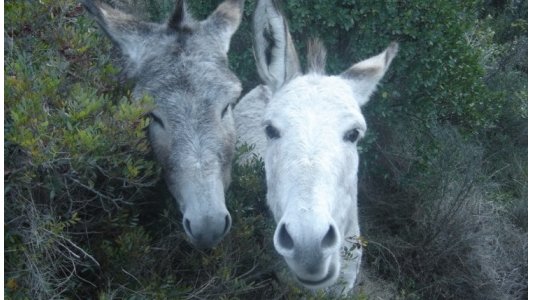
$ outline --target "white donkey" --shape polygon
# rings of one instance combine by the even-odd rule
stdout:
[[[338,76],[324,75],[325,51],[321,43],[317,41],[310,43],[308,54],[309,73],[301,75],[298,59],[286,22],[277,5],[270,0],[259,0],[254,17],[255,33],[255,46],[258,71],[266,85],[259,86],[246,95],[235,107],[235,117],[239,142],[255,145],[255,153],[264,159],[266,172],[268,205],[278,225],[273,238],[275,249],[283,257],[299,282],[309,289],[330,287],[329,291],[339,294],[346,293],[352,289],[358,274],[362,256],[362,248],[359,242],[360,232],[358,218],[357,195],[357,175],[359,160],[356,143],[365,135],[366,123],[360,107],[366,103],[395,56],[399,47],[393,42],[383,53],[356,64]]]
[[[228,69],[227,54],[232,36],[239,26],[243,11],[244,0],[226,0],[206,19],[200,22],[193,19],[187,12],[184,0],[177,0],[174,12],[165,24],[145,22],[98,1],[82,0],[84,5],[111,39],[120,49],[126,64],[125,69],[126,75],[136,81],[133,93],[136,98],[149,93],[155,100],[155,109],[151,112],[152,120],[149,129],[151,144],[157,159],[163,168],[165,180],[172,195],[178,202],[183,215],[183,226],[192,243],[200,247],[212,247],[220,241],[231,227],[231,218],[225,205],[224,193],[229,185],[232,159],[234,152],[236,137],[232,108],[241,93],[241,81]]]

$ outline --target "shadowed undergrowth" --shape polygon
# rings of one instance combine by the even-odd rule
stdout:
[[[266,207],[263,163],[258,159],[243,167],[235,164],[227,200],[234,224],[228,237],[215,249],[202,251],[190,247],[181,228],[179,211],[162,182],[146,138],[147,112],[154,106],[150,97],[131,99],[131,83],[124,80],[110,42],[86,15],[81,5],[72,0],[5,1],[4,203],[5,291],[7,299],[122,299],[328,299],[327,294],[303,292],[291,279],[283,260],[276,254],[272,244],[274,225]],[[366,110],[370,131],[361,147],[360,193],[362,230],[367,243],[364,256],[363,281],[351,299],[524,299],[527,295],[527,145],[527,87],[524,80],[523,19],[518,16],[520,1],[493,12],[493,6],[467,2],[465,10],[480,5],[477,25],[467,28],[458,22],[455,4],[413,1],[400,7],[386,1],[376,4],[346,1],[306,2],[291,0],[285,3],[298,47],[303,48],[302,27],[325,38],[327,48],[339,50],[330,54],[330,69],[335,72],[344,69],[342,63],[375,51],[378,44],[396,40],[402,45],[397,64],[391,67],[392,74]],[[246,1],[245,18],[231,45],[230,62],[247,90],[258,83],[251,46],[250,18],[255,1]],[[424,38],[436,30],[426,19],[433,5],[441,6],[442,21],[451,23],[447,30],[470,30],[467,40],[463,31],[432,36],[433,49],[419,62],[416,50],[426,44]],[[173,1],[131,1],[110,1],[121,7],[135,7],[134,12],[156,21],[164,18]],[[190,1],[190,9],[200,17],[213,9],[219,1]],[[453,56],[465,49],[474,49],[459,60],[474,65],[459,69]],[[379,24],[386,28],[383,40],[374,39]],[[433,63],[444,67],[436,72],[430,72]],[[429,25],[427,32],[416,28]],[[390,19],[400,11],[403,17]],[[514,21],[500,21],[514,15]],[[499,34],[508,29],[509,37]]]

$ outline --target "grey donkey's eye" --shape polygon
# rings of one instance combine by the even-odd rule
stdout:
[[[344,134],[343,140],[347,142],[355,143],[358,139],[359,135],[359,131],[356,129],[352,129],[348,131]]]
[[[163,128],[165,128],[164,124],[161,118],[155,114],[154,113],[150,113],[150,118],[151,116],[152,122],[153,120],[155,124],[157,124]]]
[[[268,138],[271,139],[277,139],[280,137],[280,133],[278,129],[271,125],[267,125],[265,129],[265,132]]]

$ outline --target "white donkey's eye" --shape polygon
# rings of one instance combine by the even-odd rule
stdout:
[[[343,140],[347,142],[355,143],[358,139],[359,135],[359,131],[356,129],[352,129],[348,131],[344,134]]]
[[[268,138],[271,139],[277,139],[280,137],[280,133],[278,129],[271,125],[267,125],[265,129],[265,132]]]
[[[234,103],[230,103],[228,104],[224,107],[224,108],[221,113],[221,118],[224,118],[227,113],[231,107],[232,110],[235,104]]]

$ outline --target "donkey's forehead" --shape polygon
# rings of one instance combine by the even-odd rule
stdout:
[[[272,119],[284,122],[287,121],[304,119],[312,115],[314,120],[316,116],[321,116],[318,119],[330,122],[336,121],[341,122],[352,122],[360,123],[361,127],[365,127],[364,120],[361,110],[354,97],[350,86],[345,80],[337,76],[327,76],[316,74],[310,74],[298,77],[291,81],[273,95],[273,99],[269,104],[265,116],[266,121]]]
[[[218,44],[217,39],[196,23],[193,23],[184,29],[177,31],[170,31],[163,25],[148,23],[154,27],[153,31],[148,34],[140,36],[139,40],[135,41],[138,47],[131,47],[128,53],[138,69],[139,73],[133,74],[143,76],[143,72],[153,69],[158,70],[160,74],[170,71],[175,71],[181,65],[197,64],[193,70],[203,69],[202,63],[215,64],[218,68],[227,69],[227,55]]]
[[[186,55],[184,54],[179,57],[156,57],[152,60],[147,62],[138,77],[136,88],[137,92],[146,92],[154,97],[157,105],[164,105],[168,102],[182,106],[194,102],[208,100],[214,102],[223,102],[234,101],[240,94],[242,88],[239,79],[231,71],[224,60],[213,60],[215,61],[204,60],[200,57],[195,55]]]
[[[165,115],[165,117],[174,121],[181,122],[201,121],[207,123],[218,120],[223,109],[228,105],[235,102],[240,94],[240,85],[238,82],[234,84],[228,83],[222,84],[213,84],[210,88],[204,89],[192,88],[189,90],[184,87],[178,88],[168,93],[159,94],[155,99],[156,103],[155,111]]]

